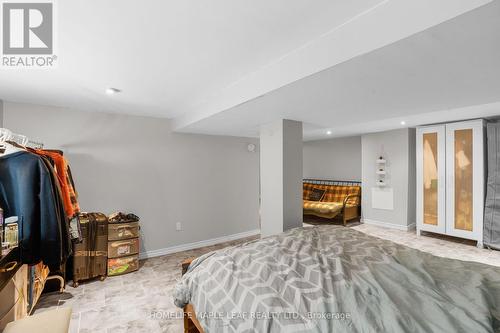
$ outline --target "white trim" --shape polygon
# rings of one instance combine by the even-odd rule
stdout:
[[[416,213],[417,229],[430,232],[446,234],[446,184],[447,180],[446,159],[446,125],[435,125],[431,126],[418,127],[416,131],[416,185],[417,194],[416,199]],[[424,162],[423,141],[423,136],[428,133],[437,133],[437,158],[438,180],[438,201],[437,205],[438,209],[437,225],[424,224],[424,209],[423,205],[424,197],[424,175],[423,177],[424,170],[423,166]]]
[[[160,249],[148,251],[140,253],[139,258],[140,260],[170,254],[199,248],[213,245],[226,242],[257,235],[261,233],[260,229],[255,229],[248,231],[239,233],[220,237],[196,242],[178,245]]]
[[[451,236],[474,240],[482,242],[483,238],[483,223],[484,201],[484,135],[484,120],[475,120],[446,124],[447,156],[446,164],[448,177],[446,186],[448,191],[446,194],[447,198],[446,229],[446,234]],[[472,178],[473,186],[473,200],[472,204],[473,212],[473,231],[468,231],[455,228],[455,154],[455,130],[471,129],[473,132],[473,156],[471,162],[473,166],[473,174]]]
[[[412,223],[408,225],[399,225],[380,221],[369,219],[361,219],[361,222],[368,225],[373,225],[388,228],[400,230],[405,231],[410,231],[415,230],[416,224]]]

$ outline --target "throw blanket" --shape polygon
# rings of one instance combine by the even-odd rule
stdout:
[[[294,229],[285,233],[210,253],[196,259],[176,287],[175,303],[181,307],[190,302],[197,312],[197,317],[206,332],[454,332],[500,332],[500,268],[482,264],[438,257],[385,240],[380,239],[349,228],[334,226],[320,226]]]

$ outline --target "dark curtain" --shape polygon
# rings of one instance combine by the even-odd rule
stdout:
[[[487,191],[485,204],[484,225],[484,245],[496,249],[500,249],[500,123],[496,122],[487,124],[487,167],[488,171],[487,184]]]

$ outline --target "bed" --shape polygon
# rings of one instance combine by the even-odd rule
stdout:
[[[438,257],[341,226],[328,225],[294,229],[279,235],[265,238],[206,254],[185,265],[185,273],[175,288],[174,303],[186,310],[186,332],[437,332],[500,332],[500,268],[477,263]]]

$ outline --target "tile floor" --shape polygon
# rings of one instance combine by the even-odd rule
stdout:
[[[73,313],[69,333],[158,333],[183,332],[182,310],[177,308],[173,303],[172,292],[177,280],[181,277],[181,262],[188,258],[196,257],[208,252],[257,238],[256,236],[239,240],[202,248],[149,259],[141,261],[139,271],[121,276],[109,277],[104,281],[95,280],[91,282],[83,283],[77,288],[73,288],[70,282],[63,294],[56,292],[47,294],[43,294],[35,310],[36,313],[59,307],[72,307]]]
[[[54,308],[71,306],[73,310],[70,333],[130,333],[183,332],[182,317],[174,318],[183,312],[174,306],[172,300],[172,291],[177,279],[181,277],[181,269],[180,264],[184,259],[197,256],[218,249],[252,239],[252,238],[240,240],[203,248],[154,258],[142,261],[140,270],[130,274],[117,277],[109,277],[104,282],[96,281],[81,284],[78,288],[67,287],[63,294],[56,293],[44,294],[41,299],[35,312],[39,312]],[[464,260],[483,262],[492,265],[500,266],[500,251],[495,251],[484,249],[479,249],[469,242],[444,237],[428,236],[417,237],[415,233],[362,224],[353,224],[353,228],[371,235],[386,239],[436,255]]]
[[[437,256],[445,257],[467,261],[474,261],[496,266],[500,266],[500,251],[485,249],[480,249],[476,247],[476,242],[455,238],[447,236],[428,233],[424,233],[419,237],[414,230],[409,232],[394,229],[390,229],[372,225],[360,224],[352,228],[380,238],[387,239],[400,244],[423,251],[430,253]]]

